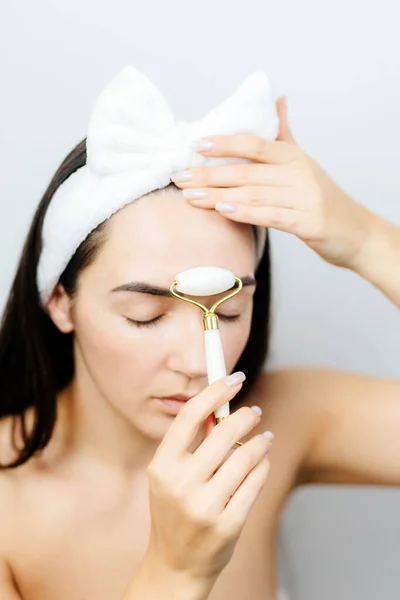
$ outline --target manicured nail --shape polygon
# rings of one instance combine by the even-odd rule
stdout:
[[[221,203],[217,203],[215,207],[216,210],[220,212],[223,212],[232,213],[236,212],[237,208],[236,206],[229,204]]]
[[[193,144],[193,148],[197,151],[199,152],[204,151],[209,151],[214,149],[214,144],[212,141],[208,140],[196,140]]]
[[[263,436],[267,438],[268,440],[272,441],[274,439],[274,435],[271,431],[267,431],[263,433]]]
[[[255,405],[250,407],[258,416],[261,416],[262,414],[262,410],[259,406]]]
[[[183,192],[183,196],[188,199],[203,199],[207,197],[208,195],[207,191],[206,191],[202,189],[184,189]]]
[[[226,377],[225,378],[225,382],[228,387],[233,387],[243,382],[246,378],[245,374],[243,372],[239,371],[239,372],[234,373]]]
[[[193,178],[193,173],[187,170],[183,170],[185,171],[180,171],[172,173],[170,177],[171,180],[175,182],[187,181]]]

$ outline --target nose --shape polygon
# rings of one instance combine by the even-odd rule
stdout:
[[[207,373],[205,347],[203,323],[203,314],[200,309],[190,306],[185,310],[183,310],[181,314],[176,316],[174,325],[173,338],[171,342],[169,358],[169,369],[183,374],[191,379],[196,379],[207,378]]]

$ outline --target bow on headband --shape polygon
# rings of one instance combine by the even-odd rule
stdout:
[[[42,251],[38,267],[37,282],[42,304],[48,300],[64,269],[80,244],[98,225],[124,206],[145,194],[169,185],[172,172],[198,166],[252,161],[230,157],[207,157],[194,152],[192,142],[198,138],[213,135],[248,133],[271,140],[277,138],[279,121],[267,76],[261,69],[246,78],[234,94],[209,112],[202,120],[190,122],[176,120],[164,96],[142,72],[128,65],[108,84],[98,97],[89,121],[87,137],[87,164],[71,175],[56,191],[51,201],[43,223]]]

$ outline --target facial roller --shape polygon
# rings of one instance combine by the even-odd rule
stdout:
[[[227,374],[219,328],[219,320],[214,311],[224,302],[238,293],[243,287],[242,281],[228,270],[216,267],[198,267],[179,273],[169,289],[172,295],[182,301],[190,303],[202,309],[203,313],[203,324],[205,339],[206,365],[209,385]],[[219,294],[231,289],[237,283],[236,288],[223,298],[219,300],[209,309],[194,300],[181,296],[177,292],[193,296],[206,296]],[[229,402],[214,411],[217,424],[229,415]],[[242,445],[239,441],[236,445]]]

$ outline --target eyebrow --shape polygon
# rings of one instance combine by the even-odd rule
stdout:
[[[153,295],[156,296],[171,297],[171,294],[168,288],[164,288],[144,282],[136,281],[120,285],[109,291],[114,292],[133,292]],[[240,278],[243,284],[243,287],[248,286],[256,286],[257,282],[254,277],[248,275]]]

